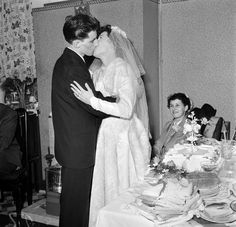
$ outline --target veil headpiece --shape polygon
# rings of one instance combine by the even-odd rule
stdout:
[[[149,133],[149,123],[148,110],[145,89],[144,84],[142,79],[141,76],[145,74],[145,71],[143,67],[140,59],[132,43],[128,38],[125,32],[118,27],[114,26],[111,26],[111,33],[109,34],[109,38],[113,44],[115,48],[116,56],[121,58],[130,65],[131,68],[135,77],[134,80],[134,85],[136,88],[137,100],[136,105],[136,109],[135,111],[139,119],[143,122],[144,126]],[[91,71],[94,71],[101,66],[101,64],[100,60],[96,59],[95,59],[90,68]]]
[[[126,33],[118,27],[116,26],[112,26],[111,28],[111,32],[109,36],[110,40],[112,41],[116,50],[116,55],[121,58],[128,63],[131,67],[134,73],[138,78],[145,74],[145,71],[143,67],[139,57],[132,43],[127,37]]]
[[[118,27],[116,26],[111,26],[111,33],[109,34],[109,38],[112,42],[115,48],[116,54],[116,56],[121,58],[130,65],[136,77],[138,78],[145,74],[145,71],[143,67],[139,57],[132,43],[128,38],[125,32]],[[101,66],[101,62],[99,59],[95,59],[91,66],[90,65],[90,70],[93,72]]]

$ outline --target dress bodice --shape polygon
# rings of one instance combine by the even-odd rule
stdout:
[[[92,76],[95,87],[95,89],[100,91],[104,96],[115,96],[119,97],[119,101],[116,103],[111,103],[100,100],[95,97],[91,98],[91,104],[94,109],[102,111],[112,115],[124,118],[130,118],[133,114],[136,101],[136,84],[135,76],[129,65],[125,61],[120,58],[116,58],[116,59],[112,61],[109,65],[105,67],[101,67],[97,70],[96,70]]]
[[[136,81],[135,74],[134,76],[133,72],[128,64],[120,58],[116,58],[116,59],[112,61],[109,65],[105,67],[103,66],[94,72],[93,77],[93,81],[95,85],[95,88],[103,93],[103,95],[117,95],[119,87],[122,86],[121,82],[124,82],[124,80],[129,79],[131,82],[131,86],[135,85]]]

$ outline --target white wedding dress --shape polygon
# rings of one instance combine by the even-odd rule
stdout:
[[[137,78],[133,73],[129,65],[120,58],[116,58],[113,62],[109,64],[106,68],[102,67],[94,72],[92,76],[96,89],[102,92],[104,96],[110,96],[114,95],[120,98],[117,103],[112,103],[101,100],[94,97],[91,100],[91,106],[95,109],[117,117],[110,117],[103,120],[99,130],[97,142],[96,155],[91,196],[90,213],[90,227],[95,227],[98,211],[107,204],[116,198],[121,193],[131,186],[142,180],[147,169],[151,153],[151,148],[149,141],[148,133],[143,124],[134,111],[136,102],[138,84],[137,83]]]

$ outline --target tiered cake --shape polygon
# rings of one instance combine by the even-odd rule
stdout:
[[[193,146],[192,144],[177,144],[166,153],[164,159],[163,158],[163,163],[167,164],[171,161],[175,163],[177,169],[183,169],[187,171],[189,173],[197,171],[209,171],[219,166],[221,161],[220,151],[220,147],[218,143],[214,141],[214,144],[205,144],[203,143],[197,146]]]

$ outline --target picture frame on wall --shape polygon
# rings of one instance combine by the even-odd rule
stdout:
[[[90,10],[89,3],[87,2],[85,2],[82,0],[74,7],[75,11],[75,15],[83,13],[81,14],[85,14],[90,15]]]

